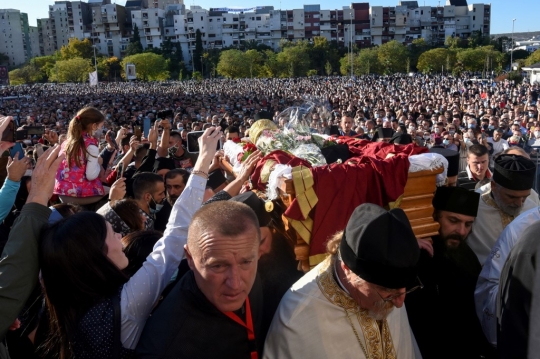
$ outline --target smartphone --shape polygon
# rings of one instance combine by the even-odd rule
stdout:
[[[25,155],[25,153],[21,143],[20,142],[16,142],[14,146],[10,149],[10,156],[13,158],[15,158],[15,156],[18,152],[18,156],[17,154],[19,160],[23,158]]]
[[[174,115],[173,110],[164,110],[158,112],[156,117],[163,120],[168,119],[173,119]]]
[[[134,134],[137,138],[138,141],[141,141],[142,137],[142,131],[141,126],[134,126]]]
[[[1,141],[4,142],[15,142],[15,125],[13,121],[10,121],[8,125],[2,134]]]
[[[187,134],[187,149],[188,153],[196,153],[200,152],[198,140],[204,132],[205,131],[194,131],[196,132],[191,132]],[[217,145],[217,150],[219,150],[223,147],[223,143],[221,138]]]
[[[151,121],[150,118],[146,117],[145,117],[143,121],[143,132],[145,137],[148,138],[149,133],[151,125]]]
[[[15,140],[23,140],[25,139],[29,136],[37,135],[41,136],[45,134],[45,127],[43,126],[25,126],[24,128],[16,131],[15,134]]]

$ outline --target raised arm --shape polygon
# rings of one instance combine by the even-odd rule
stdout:
[[[173,207],[169,221],[163,237],[156,244],[153,251],[148,257],[142,268],[124,285],[121,295],[121,305],[122,319],[121,336],[123,347],[131,349],[135,348],[151,310],[182,259],[184,255],[184,246],[187,242],[187,234],[189,225],[194,214],[201,206],[208,175],[208,169],[216,150],[217,142],[221,133],[220,129],[208,128],[199,140],[201,151],[197,162],[184,190]]]

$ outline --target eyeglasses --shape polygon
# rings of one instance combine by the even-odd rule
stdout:
[[[403,293],[399,293],[385,298],[375,289],[375,291],[379,296],[383,302],[389,302],[404,295],[409,294],[419,289],[423,289],[424,286],[418,277],[416,278],[419,284],[420,285],[418,285]]]

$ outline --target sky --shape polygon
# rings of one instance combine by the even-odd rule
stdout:
[[[532,9],[538,9],[538,0],[491,0],[492,7],[491,26],[491,34],[506,33],[512,33],[512,19],[516,18],[514,32],[525,32],[540,31],[540,22],[538,22],[538,11]],[[198,5],[206,9],[216,7],[245,8],[259,6],[272,6],[276,9],[295,9],[302,8],[304,4],[317,4],[317,1],[295,0],[230,0],[230,2],[213,0],[184,0],[187,8],[191,5]],[[0,0],[0,9],[7,8],[14,8],[27,13],[31,27],[37,25],[36,18],[48,18],[48,5],[54,4],[54,0]],[[321,9],[334,9],[349,6],[351,2],[331,0],[320,0]],[[371,6],[397,6],[400,0],[373,0],[369,2]],[[433,6],[444,5],[447,0],[418,0],[419,5]],[[116,0],[117,4],[124,5],[126,0]],[[483,2],[480,0],[474,1],[468,0],[469,4]]]

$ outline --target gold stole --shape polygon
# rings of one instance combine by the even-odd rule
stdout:
[[[343,309],[350,320],[356,318],[362,332],[358,333],[352,320],[350,322],[359,344],[367,359],[394,359],[397,357],[387,320],[379,322],[369,316],[367,310],[360,308],[356,302],[336,283],[333,274],[332,258],[328,257],[325,261],[326,263],[320,269],[317,279],[317,283],[321,291],[331,303]],[[382,322],[382,328],[378,325]]]

